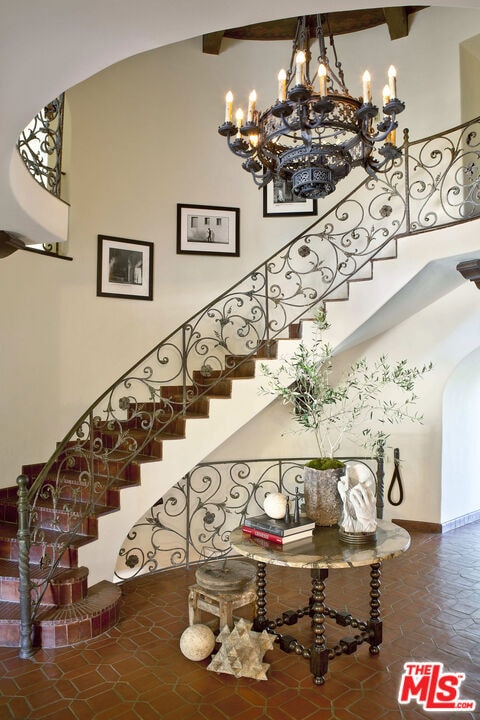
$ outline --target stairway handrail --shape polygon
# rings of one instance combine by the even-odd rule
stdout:
[[[146,354],[107,389],[74,424],[31,484],[28,497],[31,509],[32,542],[42,542],[45,548],[45,562],[53,572],[68,544],[79,530],[85,517],[91,515],[101,493],[124,475],[128,467],[160,433],[170,428],[192,406],[235,372],[239,356],[245,361],[282,334],[287,328],[348,283],[367,263],[371,263],[392,241],[399,237],[474,218],[480,209],[480,200],[476,203],[477,173],[467,166],[470,182],[462,183],[458,181],[470,155],[478,162],[480,154],[475,141],[480,117],[452,129],[412,143],[405,132],[404,155],[378,180],[369,176],[306,229],[181,325]],[[73,469],[80,472],[82,479],[91,489],[87,504],[75,497],[68,501],[62,498],[68,472]],[[52,502],[52,528],[62,538],[49,543],[46,532],[34,527],[39,496]],[[182,379],[180,404],[171,387],[179,388]],[[138,440],[133,428],[142,428],[142,441]],[[44,592],[37,588],[37,607]],[[439,174],[440,161],[445,161],[445,169]],[[445,188],[450,173],[453,184]],[[114,458],[115,470],[109,467]]]

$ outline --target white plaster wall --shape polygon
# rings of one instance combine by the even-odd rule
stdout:
[[[441,507],[442,522],[447,522],[476,511],[480,510],[480,484],[478,480],[478,436],[480,428],[480,347],[477,347],[456,366],[447,380],[443,402],[443,431],[442,446],[443,468],[443,489]],[[480,299],[474,298],[477,311],[475,316],[463,320],[461,329],[478,343],[480,324],[478,313],[480,306]]]

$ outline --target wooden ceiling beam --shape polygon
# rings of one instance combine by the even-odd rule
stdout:
[[[222,40],[224,35],[224,31],[219,31],[203,35],[202,41],[202,49],[203,53],[217,55],[220,53],[221,45]]]
[[[391,41],[404,37],[408,36],[408,15],[406,7],[391,7],[389,8],[383,8],[383,13],[388,27]]]

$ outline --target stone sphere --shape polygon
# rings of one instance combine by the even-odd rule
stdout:
[[[210,656],[215,646],[215,637],[211,628],[204,624],[195,624],[186,628],[183,632],[180,639],[180,649],[183,655],[188,659],[194,661],[200,661]]]
[[[269,493],[265,498],[263,507],[266,514],[273,519],[280,519],[285,516],[287,501],[287,497],[278,491],[273,493]]]

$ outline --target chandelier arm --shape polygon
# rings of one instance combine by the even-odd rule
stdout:
[[[257,152],[255,148],[248,148],[248,145],[246,141],[242,139],[239,141],[236,135],[232,142],[231,136],[227,136],[227,143],[230,150],[237,156],[245,159],[252,158]]]
[[[284,131],[287,130],[292,133],[299,132],[306,130],[314,130],[325,124],[331,108],[327,107],[326,110],[315,111],[315,118],[310,121],[300,118],[294,123],[290,123],[286,118],[290,116],[284,115],[280,116],[282,126],[274,131],[268,134],[267,138],[275,137],[284,134]],[[297,107],[297,117],[301,114],[306,115],[305,108],[301,112],[300,107]],[[271,113],[265,113],[266,117]]]

